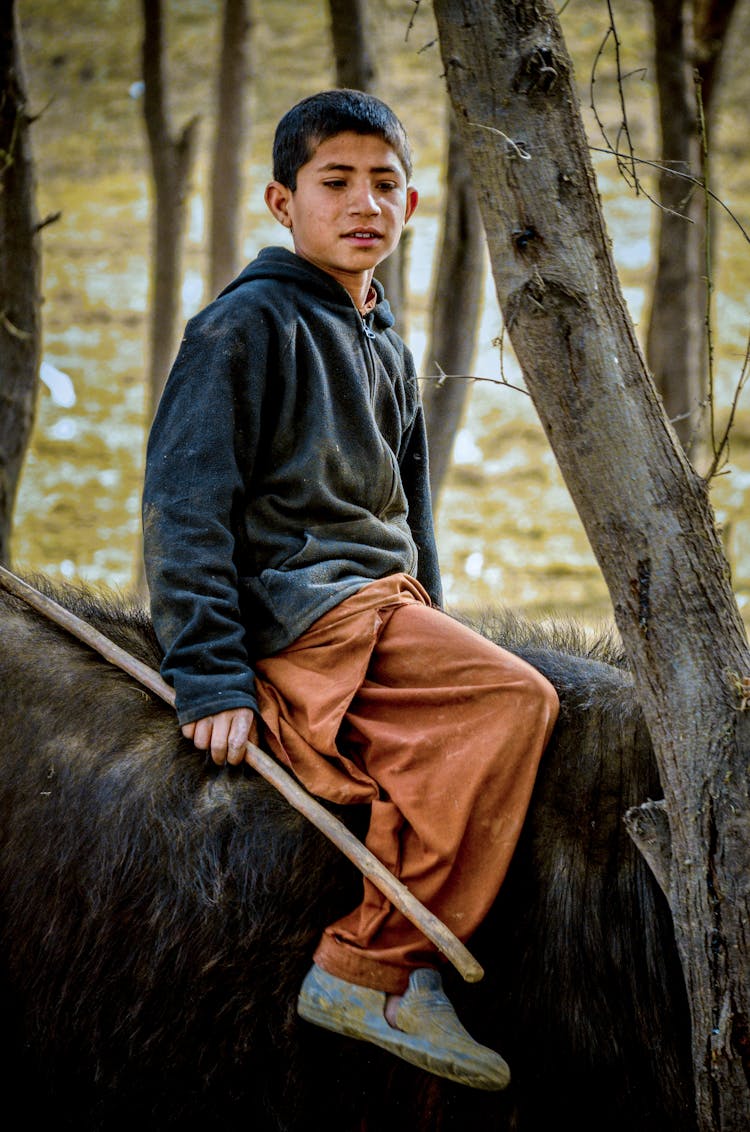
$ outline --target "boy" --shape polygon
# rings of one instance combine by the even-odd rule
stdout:
[[[174,686],[182,732],[217,763],[240,764],[248,737],[257,743],[260,720],[265,744],[315,794],[334,802],[371,804],[367,846],[464,941],[471,935],[495,899],[517,840],[538,765],[556,717],[557,695],[541,674],[440,612],[441,592],[429,496],[426,443],[415,368],[372,271],[395,247],[417,204],[406,134],[392,111],[373,96],[340,89],[303,99],[280,120],[274,143],[274,175],[264,198],[274,217],[291,231],[295,252],[267,247],[211,305],[189,322],[150,435],[144,495],[144,546],[154,624],[165,653],[162,672]],[[441,986],[436,950],[367,880],[362,905],[325,930],[300,993],[298,1013],[312,1023],[374,1043],[432,1072],[480,1088],[504,1088],[509,1072],[500,1055],[478,1044],[462,1028]]]

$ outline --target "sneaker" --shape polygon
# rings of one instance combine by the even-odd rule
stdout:
[[[384,992],[354,984],[330,974],[314,964],[304,980],[298,1001],[298,1014],[307,1021],[342,1035],[372,1043],[431,1073],[474,1088],[489,1090],[502,1090],[509,1084],[510,1068],[498,1053],[474,1041],[462,1025],[443,989],[440,973],[427,967],[412,971],[407,989],[401,1000],[396,1018],[399,1029],[390,1026],[384,1014],[386,996]]]

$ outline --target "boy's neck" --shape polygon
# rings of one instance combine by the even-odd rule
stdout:
[[[372,283],[373,271],[367,273],[366,281],[360,286],[354,288],[342,279],[337,280],[345,287],[358,311],[363,317],[372,310],[375,304],[376,297]]]
[[[363,315],[370,312],[374,305],[372,298],[373,293],[372,280],[375,269],[369,269],[363,272],[354,274],[342,271],[338,272],[325,267],[320,264],[315,264],[332,277],[346,289],[358,311]],[[302,258],[314,263],[314,261],[303,255],[295,248],[295,254]]]

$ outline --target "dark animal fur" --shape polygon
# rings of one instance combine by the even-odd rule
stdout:
[[[690,1132],[692,1124],[686,1001],[665,902],[623,829],[622,816],[627,807],[660,794],[655,765],[629,677],[610,642],[589,643],[574,629],[547,631],[504,616],[480,628],[536,664],[559,689],[563,711],[539,777],[525,832],[498,902],[471,946],[488,971],[484,983],[470,989],[448,970],[445,981],[468,1028],[506,1054],[514,1074],[506,1094],[483,1094],[441,1082],[361,1043],[338,1038],[297,1021],[294,999],[321,928],[358,898],[359,881],[348,861],[249,770],[216,770],[181,739],[171,711],[84,646],[12,598],[0,593],[0,705],[4,740],[0,776],[0,988],[3,1004],[0,1057],[5,1095],[18,1098],[28,1119],[91,1132],[234,1129],[255,1132],[407,1132],[538,1132],[567,1124],[583,1132]],[[144,661],[158,667],[158,648],[144,613],[67,589],[56,596]],[[353,810],[346,818],[361,828],[367,813]]]

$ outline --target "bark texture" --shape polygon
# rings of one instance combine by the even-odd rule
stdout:
[[[430,485],[435,510],[450,463],[454,439],[462,417],[471,387],[470,376],[475,351],[477,330],[480,316],[484,273],[484,232],[473,183],[453,113],[449,117],[448,151],[443,226],[436,278],[433,293],[429,340],[424,362],[423,399],[430,454]],[[449,376],[439,383],[435,379],[441,371]]]
[[[701,1130],[745,1130],[750,1118],[750,992],[748,986],[750,931],[750,807],[747,768],[750,751],[750,704],[742,690],[750,669],[750,655],[705,486],[683,456],[646,369],[616,276],[581,121],[570,59],[553,9],[542,0],[434,0],[446,76],[478,190],[499,301],[529,389],[606,580],[657,755],[671,840],[669,899],[691,1007],[697,1115]]]
[[[153,177],[154,193],[151,251],[151,310],[149,344],[148,385],[152,415],[157,404],[175,353],[179,327],[184,237],[186,226],[189,188],[197,137],[198,117],[188,122],[178,136],[173,135],[168,108],[163,17],[161,0],[143,0],[144,33],[142,55],[144,84],[144,112]]]
[[[35,175],[30,140],[26,89],[21,56],[18,17],[14,0],[8,0],[0,6],[0,561],[9,562],[12,519],[19,480],[34,421],[41,347],[40,240],[35,198]]]
[[[216,100],[216,119],[211,174],[209,230],[209,294],[212,299],[237,273],[241,265],[241,204],[243,153],[247,142],[246,92],[250,75],[249,48],[252,20],[250,0],[224,0],[223,10],[221,52],[219,63]]]

